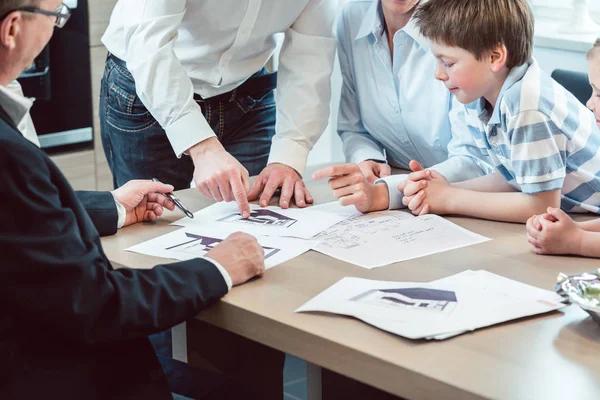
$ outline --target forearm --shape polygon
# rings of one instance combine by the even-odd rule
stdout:
[[[535,214],[542,214],[546,211],[548,207],[560,207],[560,194],[552,192],[543,193],[536,195],[531,195],[518,192],[509,193],[503,192],[494,193],[469,190],[458,188],[453,188],[451,192],[446,196],[446,202],[447,214],[453,214],[462,215],[491,220],[510,222],[525,223],[529,217]]]
[[[280,54],[280,60],[278,72],[278,85],[276,134],[273,138],[268,163],[282,163],[288,165],[303,175],[309,152],[325,130],[329,120],[329,106],[331,99],[331,76],[333,69],[336,47],[336,41],[333,37],[332,27],[335,16],[335,7],[332,8],[330,2],[322,2],[320,6],[315,1],[302,14],[294,24],[286,33]]]
[[[452,184],[453,187],[466,190],[480,192],[498,193],[499,192],[514,192],[517,190],[508,183],[504,177],[497,171],[492,174],[483,176],[473,179],[455,183]]]
[[[581,255],[587,257],[600,258],[600,232],[594,231],[581,231],[579,246],[579,251],[573,254]],[[587,222],[592,222],[591,220]]]
[[[127,68],[135,80],[135,90],[143,104],[165,131],[175,153],[179,157],[190,148],[208,138],[216,136],[204,116],[200,107],[194,99],[194,86],[186,70],[174,51],[175,41],[186,12],[186,0],[147,0],[135,2],[127,2],[123,10],[131,16],[125,25],[122,39],[125,44],[125,57]]]
[[[580,229],[590,232],[600,232],[600,218],[596,219],[595,219],[578,223]]]

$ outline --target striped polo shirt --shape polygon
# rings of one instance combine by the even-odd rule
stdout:
[[[511,70],[501,90],[493,112],[488,112],[485,108],[486,101],[482,98],[465,106],[468,126],[479,148],[489,157],[511,186],[524,193],[531,194],[561,189],[561,208],[568,212],[590,212],[600,213],[600,155],[598,151],[600,144],[600,130],[591,111],[582,105],[574,96],[541,70],[536,61],[532,60]]]

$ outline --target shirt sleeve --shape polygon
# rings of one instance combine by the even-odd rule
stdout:
[[[118,218],[117,225],[117,229],[121,229],[124,225],[126,218],[126,211],[124,207],[117,199],[113,192],[111,192],[112,195],[114,199],[117,209]]]
[[[396,209],[407,208],[402,202],[404,196],[403,193],[398,190],[398,185],[404,181],[408,178],[408,174],[399,174],[397,175],[392,175],[376,180],[374,184],[384,183],[388,186],[389,200],[389,204],[388,209],[392,210]]]
[[[450,182],[458,182],[476,178],[481,176],[490,174],[494,172],[494,168],[487,152],[480,148],[477,144],[474,137],[475,133],[471,131],[467,124],[465,107],[452,95],[452,106],[449,113],[452,135],[451,139],[448,145],[448,159],[431,167],[442,175]]]
[[[339,109],[337,130],[342,142],[346,161],[352,163],[358,163],[370,159],[381,161],[386,161],[386,158],[383,146],[367,132],[362,123],[362,119],[355,87],[355,82],[354,71],[352,63],[353,56],[352,49],[346,30],[346,26],[343,11],[338,18],[337,25],[338,49],[338,57],[343,81]]]
[[[231,289],[233,285],[232,279],[229,273],[228,272],[221,264],[214,260],[210,258],[206,257],[199,257],[213,264],[218,270],[222,276],[225,282],[227,287],[227,291],[231,290]]]
[[[123,12],[128,15],[124,28],[127,67],[135,80],[137,93],[143,103],[153,116],[164,129],[176,155],[179,157],[192,146],[215,135],[212,129],[204,117],[200,107],[193,99],[194,93],[193,84],[174,52],[174,44],[185,13],[186,0],[144,0],[125,2]]]
[[[303,175],[309,152],[322,134],[328,124],[331,95],[331,76],[335,55],[336,41],[333,36],[333,26],[336,10],[336,0],[311,0],[296,21],[286,32],[280,56],[278,75],[276,133],[272,142],[269,163],[282,163],[290,166]]]
[[[514,178],[523,193],[532,194],[561,189],[566,175],[566,147],[568,142],[566,137],[550,118],[543,113],[536,111],[523,111],[510,118],[507,124],[508,135],[511,143],[496,143],[492,144],[494,151],[501,154],[510,159]]]

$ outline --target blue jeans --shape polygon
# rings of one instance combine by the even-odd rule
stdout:
[[[154,177],[174,186],[176,190],[188,188],[193,178],[194,164],[188,156],[176,157],[164,131],[137,96],[134,79],[123,61],[109,54],[102,80],[99,112],[102,143],[107,160],[113,176],[113,184],[116,189],[132,179],[150,179]],[[238,90],[206,100],[196,98],[205,117],[225,149],[239,161],[249,172],[250,176],[258,175],[267,164],[272,138],[275,132],[275,109],[274,86],[258,87],[252,92]],[[247,392],[245,385],[220,374],[213,374],[172,359],[170,330],[150,337],[173,392],[192,398],[239,398],[234,393],[239,389]],[[271,353],[275,369],[283,368],[284,354]],[[264,69],[252,77],[266,76],[268,72]],[[254,348],[252,344],[243,347]]]
[[[102,143],[107,161],[112,173],[115,188],[120,186],[133,179],[150,179],[155,177],[163,182],[174,186],[176,190],[188,188],[193,178],[194,166],[192,161],[188,156],[176,157],[164,130],[145,107],[136,93],[134,80],[124,62],[109,54],[107,60],[101,86],[100,108],[99,112]],[[275,103],[273,87],[256,88],[252,93],[237,93],[238,89],[226,94],[208,100],[196,99],[206,119],[226,150],[246,168],[251,176],[258,175],[267,164],[272,138],[275,133]],[[267,75],[267,71],[263,69],[251,78]]]

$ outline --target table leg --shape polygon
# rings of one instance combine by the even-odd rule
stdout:
[[[184,322],[172,328],[172,350],[173,358],[176,360],[187,363],[188,358],[187,355],[187,346],[186,323]]]
[[[307,400],[321,400],[322,398],[321,367],[317,365],[307,362],[307,367],[306,371],[307,377]]]

